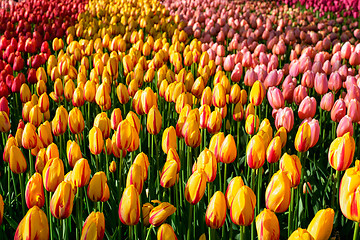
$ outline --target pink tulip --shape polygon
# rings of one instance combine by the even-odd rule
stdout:
[[[347,115],[351,118],[353,122],[359,122],[360,120],[360,103],[359,101],[355,99],[351,99],[348,105],[347,110]]]
[[[302,102],[304,98],[308,96],[307,89],[307,88],[301,85],[299,85],[294,89],[293,97],[294,103],[295,101],[296,105],[298,105]]]
[[[315,80],[314,84],[315,90],[319,95],[321,95],[325,94],[328,90],[328,83],[326,75],[323,73],[316,73]]]
[[[291,77],[292,76],[287,76],[284,81],[282,85],[282,90],[284,98],[288,103],[292,103],[293,102],[293,98],[294,90],[296,86],[296,79]]]
[[[230,55],[229,55],[225,58],[223,66],[225,71],[231,72],[232,71],[233,71],[235,65],[234,60],[234,58]]]
[[[307,96],[308,97],[305,97],[301,103],[300,103],[298,111],[298,115],[300,119],[311,118],[312,118],[315,116],[317,104],[315,99],[316,98]]]
[[[313,88],[314,86],[315,73],[309,70],[307,71],[303,74],[303,76],[301,80],[301,85],[308,88]]]
[[[231,75],[231,80],[234,82],[239,82],[241,79],[243,71],[241,63],[237,63],[234,68]]]
[[[353,127],[352,120],[349,116],[345,115],[340,121],[337,127],[336,133],[337,135],[337,137],[342,137],[345,133],[349,132],[352,137],[353,133]]]
[[[337,92],[342,86],[342,82],[340,74],[337,71],[332,73],[331,74],[329,78],[328,86],[331,91]]]
[[[294,124],[294,114],[292,109],[288,107],[284,107],[286,108],[280,109],[278,110],[275,119],[275,125],[278,130],[280,127],[284,127],[289,133],[292,129]]]
[[[306,118],[300,125],[305,122],[307,122],[309,124],[311,131],[311,143],[310,148],[314,146],[315,146],[318,141],[319,138],[320,128],[318,120],[309,118]]]
[[[244,81],[245,85],[247,86],[251,86],[255,83],[254,82],[258,80],[257,77],[257,73],[255,73],[255,71],[251,68],[247,70],[245,74]]]
[[[338,122],[345,116],[346,112],[346,106],[344,100],[340,98],[334,104],[331,111],[331,117],[332,121]]]
[[[329,92],[324,95],[323,96],[321,100],[320,105],[321,109],[322,109],[329,112],[332,108],[334,103],[334,96],[332,92]]]
[[[344,59],[349,59],[351,54],[351,44],[348,42],[347,42],[342,46],[341,51],[341,58]]]
[[[284,106],[284,98],[282,93],[279,88],[274,87],[270,87],[268,90],[267,95],[268,100],[272,108],[276,109],[283,108]]]

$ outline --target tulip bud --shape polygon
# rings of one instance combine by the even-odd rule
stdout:
[[[332,108],[334,103],[334,96],[332,92],[329,92],[322,96],[320,104],[321,109],[322,109],[329,112]]]
[[[160,113],[160,112],[156,106],[153,106],[150,110],[147,117],[147,129],[150,134],[155,135],[159,133],[161,129],[162,123],[162,117]]]
[[[77,134],[81,133],[84,129],[85,125],[83,116],[81,111],[76,107],[74,107],[69,113],[68,121],[69,127],[71,131],[73,134]]]
[[[214,153],[206,148],[200,153],[200,154],[197,160],[195,170],[193,167],[193,172],[194,172],[199,169],[200,171],[200,169],[204,170],[207,176],[207,180],[208,182],[212,182],[215,180],[217,171],[217,161]]]
[[[246,149],[247,162],[249,167],[253,169],[257,169],[263,166],[264,162],[265,162],[266,152],[266,147],[265,147],[263,139],[258,135],[254,135],[249,142]]]
[[[268,209],[264,209],[256,218],[256,227],[258,238],[259,239],[266,239],[275,240],[280,238],[280,228],[278,219],[275,213]]]
[[[101,131],[98,127],[94,126],[89,132],[89,147],[92,154],[97,155],[101,153],[103,149],[104,145],[104,139]]]
[[[53,141],[53,137],[52,135],[50,123],[47,121],[45,122],[39,126],[38,131],[38,135],[40,139],[44,146],[45,147],[49,146]]]
[[[56,111],[55,116],[52,122],[52,130],[54,135],[57,136],[61,135],[65,133],[68,122],[68,113],[66,109],[62,106],[59,106]]]
[[[250,92],[249,99],[250,97],[250,102],[256,106],[259,106],[262,102],[265,96],[265,88],[261,82],[260,81],[256,81],[253,85]]]
[[[204,195],[207,181],[207,177],[205,172],[202,170],[198,170],[192,174],[188,180],[185,189],[185,197],[188,202],[193,205],[197,204],[201,199]]]
[[[165,154],[167,154],[169,149],[172,148],[177,149],[176,132],[174,127],[173,126],[169,126],[171,127],[165,129],[163,133],[162,140],[162,148]]]
[[[315,240],[322,239],[329,239],[333,228],[333,224],[335,213],[333,209],[329,208],[325,209],[323,209],[318,211],[308,226],[307,230]]]
[[[66,149],[69,166],[73,168],[75,164],[78,160],[82,158],[82,155],[80,147],[75,141],[68,140]]]
[[[124,119],[124,120],[120,122],[117,129],[116,142],[117,147],[122,150],[126,149],[130,146],[132,139],[132,127],[127,119]]]
[[[37,137],[36,130],[35,126],[31,123],[27,123],[25,126],[22,136],[22,143],[24,148],[27,149],[32,149],[36,147],[37,143]]]
[[[226,218],[226,201],[225,197],[223,193],[217,190],[211,198],[206,211],[205,217],[205,221],[207,226],[213,229],[217,229],[223,226],[224,223]]]
[[[266,207],[271,210],[277,213],[281,213],[286,211],[288,208],[290,203],[291,195],[291,183],[289,179],[286,174],[283,171],[279,170],[278,172],[273,175],[266,189],[265,197],[266,203]]]
[[[212,103],[215,107],[222,108],[226,105],[226,91],[224,87],[221,83],[217,83],[214,87],[212,94]]]
[[[121,222],[126,225],[135,225],[138,223],[140,216],[140,206],[139,195],[134,185],[129,185],[131,186],[126,187],[123,193],[120,203],[118,212]]]
[[[288,239],[289,240],[314,240],[313,236],[305,229],[298,228],[297,230],[292,233]]]
[[[227,135],[223,142],[221,146],[220,153],[220,161],[224,163],[231,163],[236,159],[237,153],[236,144],[232,135],[228,134],[230,135]]]
[[[289,179],[291,183],[291,187],[293,188],[298,186],[300,183],[301,178],[302,166],[299,158],[295,155],[289,155],[286,153],[285,152],[280,161],[280,169],[286,174]]]
[[[288,131],[286,132],[290,132],[293,127],[294,123],[294,116],[292,108],[286,107],[282,109],[279,109],[276,115],[275,120],[275,125],[278,130],[281,127],[286,127],[284,128]]]
[[[27,206],[29,209],[33,207],[34,206],[41,208],[44,206],[45,202],[45,197],[43,187],[43,182],[42,178],[40,174],[36,172],[29,180],[27,184],[25,194],[25,198]]]
[[[42,172],[43,182],[45,189],[50,192],[54,192],[59,184],[63,181],[64,177],[64,166],[62,160],[58,158],[52,158],[47,161],[45,166]]]
[[[245,131],[246,129],[247,134],[251,135],[255,134],[258,130],[260,124],[259,121],[260,121],[258,116],[256,114],[256,121],[255,119],[255,115],[251,114],[246,118],[245,127]],[[255,125],[256,123],[256,127]]]
[[[80,188],[85,186],[89,183],[91,172],[91,170],[87,160],[83,158],[82,158],[76,162],[73,170],[73,174],[72,179],[75,186]]]
[[[29,122],[33,124],[36,128],[37,127],[41,124],[42,120],[42,113],[38,105],[34,105],[36,106],[33,106],[29,113]]]
[[[331,110],[331,120],[335,122],[339,122],[346,114],[346,107],[345,103],[343,99],[338,99],[334,104]]]
[[[39,207],[35,206],[28,210],[28,211],[17,227],[15,234],[14,239],[18,240],[19,239],[48,239],[49,237],[49,231],[48,220],[46,215]]]
[[[349,116],[345,115],[340,121],[337,127],[336,133],[337,135],[337,137],[341,137],[348,132],[349,132],[350,136],[353,136],[353,132],[354,132],[352,120]]]
[[[9,161],[10,170],[14,173],[18,174],[23,173],[26,171],[27,167],[27,163],[25,158],[22,152],[16,145],[12,145],[10,148]]]
[[[312,118],[315,116],[317,104],[315,98],[307,96],[301,102],[299,106],[298,113],[299,118],[302,119],[308,118]]]
[[[104,236],[105,232],[105,221],[104,214],[101,212],[91,212],[91,213],[87,218],[84,223],[82,230],[81,239],[84,240],[89,238],[91,239],[95,239],[102,240]]]
[[[69,217],[71,215],[73,207],[74,195],[71,184],[67,182],[63,181],[58,186],[51,199],[50,204],[50,208],[52,215],[58,219],[65,219]]]
[[[161,203],[156,207],[151,210],[150,214],[149,223],[156,227],[161,225],[164,221],[176,211],[176,208],[171,204],[167,202],[162,202],[164,203]]]
[[[104,196],[106,196],[106,191],[109,191],[105,189],[108,188],[107,183],[107,179],[105,173],[101,171],[96,173],[95,173],[90,181],[90,182],[87,189],[87,196],[88,196],[90,200],[94,202],[103,201]]]
[[[239,175],[238,177],[234,177],[229,183],[227,188],[225,196],[226,196],[226,200],[227,208],[231,209],[231,205],[237,193],[242,186],[244,186],[244,183],[241,177]]]
[[[151,210],[155,207],[153,205],[149,203],[145,203],[144,205],[143,203],[142,210],[142,214],[144,225],[144,226],[148,226],[150,225],[149,221],[150,215]]]
[[[98,88],[96,91],[95,100],[99,107],[104,111],[109,110],[111,107],[110,88],[106,83],[102,83]]]
[[[230,217],[233,223],[237,225],[244,226],[249,226],[252,222],[254,218],[254,211],[256,203],[256,197],[254,193],[250,188],[246,186],[242,186],[238,191],[233,200],[231,205],[230,212]]]
[[[282,144],[280,136],[275,136],[271,141],[268,146],[266,152],[266,158],[269,163],[273,163],[277,162],[280,158],[281,152]]]
[[[336,170],[339,171],[343,171],[347,169],[351,164],[353,160],[355,149],[355,142],[353,137],[348,133],[347,133],[341,137],[336,138],[331,144],[329,150],[328,157],[330,165]]]
[[[166,240],[168,239],[177,240],[176,234],[175,233],[171,225],[164,223],[159,228],[157,232],[157,240]]]
[[[209,116],[207,123],[207,129],[210,134],[214,134],[219,132],[221,128],[222,124],[222,120],[221,113],[217,111],[213,111]]]
[[[295,142],[294,142],[296,150],[300,152],[305,152],[310,148],[311,144],[311,129],[308,123],[306,122],[305,122],[301,124],[298,130],[295,138]]]
[[[110,133],[110,127],[111,123],[109,118],[107,116],[106,112],[102,112],[97,115],[94,120],[94,126],[98,127],[101,131],[104,138],[105,139],[107,139],[109,137]]]

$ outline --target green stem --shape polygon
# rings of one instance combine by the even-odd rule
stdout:
[[[78,229],[80,234],[78,235],[81,236],[82,222],[83,205],[83,190],[82,188],[78,188],[78,197],[79,195],[78,203],[78,205],[79,203],[78,208],[79,206],[77,215],[78,219]]]
[[[22,210],[22,215],[25,216],[25,193],[24,188],[23,173],[20,173],[19,175],[19,179],[21,194]]]
[[[226,192],[227,178],[227,164],[224,164],[224,177],[223,188],[223,192]]]
[[[245,226],[240,226],[240,240],[244,240],[244,229],[245,231],[244,227]]]
[[[190,204],[188,219],[187,237],[186,239],[193,239],[189,236],[191,236],[192,222],[192,217],[194,205]]]
[[[49,227],[50,235],[50,239],[53,240],[53,226],[52,219],[52,215],[49,209],[48,219],[49,217]],[[52,192],[49,192],[49,205],[50,207],[50,203],[52,196]]]
[[[292,231],[292,224],[293,220],[292,217],[294,206],[294,188],[291,188],[291,199],[289,211],[288,218],[288,238],[291,235]]]
[[[32,157],[31,151],[29,148],[29,160],[30,170],[30,174],[29,178],[33,175],[35,171],[34,170],[33,158]]]
[[[145,240],[148,240],[150,233],[153,227],[153,225],[151,225],[148,229],[147,235]]]
[[[255,169],[251,169],[251,188],[255,193]]]
[[[106,165],[105,169],[107,178],[108,180],[110,179],[109,176],[109,167],[108,152],[107,154],[108,150],[107,152],[106,140],[104,141],[105,143],[104,145],[105,149],[105,153]]]
[[[261,198],[262,182],[262,167],[258,169],[258,176],[257,193],[257,210],[256,214],[259,214],[260,212],[260,203],[262,198]]]
[[[355,222],[354,234],[353,235],[353,240],[358,240],[359,230],[359,223],[357,222]]]
[[[122,179],[122,165],[123,161],[122,156],[122,150],[120,154],[119,169],[119,183],[118,187],[119,191],[119,201],[120,201],[122,193],[121,189]]]

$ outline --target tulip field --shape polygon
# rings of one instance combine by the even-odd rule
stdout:
[[[124,239],[135,240],[200,239],[261,240],[296,239],[317,240],[360,239],[360,121],[360,1],[301,0],[255,1],[235,0],[25,0],[17,2],[0,0],[0,7],[0,163],[0,240],[65,240]]]

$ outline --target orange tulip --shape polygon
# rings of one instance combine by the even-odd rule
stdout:
[[[101,153],[103,149],[104,145],[104,139],[101,131],[98,127],[94,126],[89,132],[89,147],[92,154],[97,155]]]
[[[173,159],[171,159],[166,161],[161,173],[160,180],[160,185],[165,188],[168,188],[173,187],[177,180],[177,175],[178,163]]]
[[[262,102],[265,96],[265,88],[261,81],[256,81],[253,85],[250,92],[249,99],[250,97],[250,102],[256,106],[259,106]]]
[[[270,239],[271,240],[278,240],[280,237],[280,228],[278,219],[275,213],[268,209],[264,209],[256,218],[256,226],[258,238],[260,240]]]
[[[226,209],[227,211],[226,205],[226,201],[225,197],[223,193],[217,190],[211,198],[206,211],[205,217],[205,221],[207,226],[213,229],[217,229],[221,227],[222,227],[225,222],[226,216]]]
[[[124,191],[119,205],[119,209],[118,211],[119,217],[122,223],[126,225],[135,225],[139,222],[140,214],[140,206],[139,195],[134,185],[128,185],[130,186],[126,187]]]
[[[95,239],[102,240],[104,236],[105,232],[105,218],[103,213],[101,212],[91,212],[91,214],[89,215],[85,221],[82,229],[81,240],[91,239]]]
[[[36,172],[29,180],[26,187],[25,196],[26,204],[29,209],[33,207],[33,206],[37,206],[40,208],[44,207],[45,201],[45,197],[43,187],[43,182],[42,178],[40,174]]]
[[[197,204],[201,199],[204,195],[207,181],[207,177],[205,172],[202,169],[195,171],[189,178],[185,187],[185,197],[188,202],[193,205]]]
[[[265,154],[266,149],[262,138],[258,135],[254,135],[250,140],[247,146],[246,150],[247,162],[249,167],[253,169],[257,169],[263,166],[263,165],[265,161],[266,153]]]
[[[132,136],[133,130],[132,132],[132,127],[127,119],[124,119],[124,120],[120,122],[117,129],[116,138],[116,145],[119,149],[123,150],[129,148],[130,145],[132,140]]]
[[[169,126],[171,127],[166,128],[163,133],[162,140],[162,148],[165,154],[167,154],[169,149],[172,148],[177,149],[177,141],[175,128],[173,126]]]
[[[271,210],[277,213],[281,213],[286,211],[288,208],[290,203],[291,195],[291,183],[289,179],[286,174],[283,171],[279,170],[278,172],[273,175],[266,189],[265,197],[266,203],[266,207]]]
[[[62,106],[59,106],[56,111],[55,116],[52,122],[52,130],[54,135],[57,136],[62,135],[66,130],[68,122],[68,113],[66,109]]]
[[[160,112],[156,106],[154,106],[149,110],[147,118],[147,129],[150,134],[155,135],[159,133],[161,129],[162,123],[162,117],[160,113]]]
[[[144,181],[143,176],[142,170],[143,170],[142,166],[138,164],[132,164],[128,172],[126,183],[126,186],[134,185],[134,186],[139,194],[141,194],[143,186]]]
[[[103,198],[106,196],[108,189],[106,191],[106,188],[108,188],[107,184],[107,180],[106,176],[104,172],[100,171],[100,172],[95,173],[90,181],[90,182],[87,189],[87,195],[90,200],[94,202],[103,201]]]
[[[233,200],[231,205],[230,212],[231,221],[237,225],[243,226],[247,226],[251,224],[254,218],[254,210],[256,203],[256,197],[254,193],[250,188],[246,186],[242,186],[238,191]]]
[[[73,207],[74,195],[73,191],[72,186],[71,184],[64,181],[59,184],[54,193],[50,201],[50,208],[52,215],[58,219],[65,219],[67,218],[71,215]]]
[[[27,149],[32,149],[36,147],[37,145],[37,137],[36,130],[35,126],[31,123],[27,123],[25,126],[22,136],[22,143],[24,148]]]
[[[285,152],[280,161],[280,168],[288,177],[291,183],[291,187],[296,187],[300,184],[302,167],[301,163],[299,159],[296,155],[289,155],[286,153]]]
[[[15,233],[14,240],[29,239],[33,240],[34,239],[48,239],[49,237],[49,231],[48,220],[46,215],[39,207],[35,206],[28,210],[28,211],[24,217],[19,224],[17,228]]]
[[[70,130],[73,134],[78,134],[83,132],[85,125],[83,116],[81,111],[76,107],[69,112],[68,122]]]
[[[42,172],[43,182],[45,189],[50,192],[54,192],[59,184],[63,181],[64,177],[64,166],[62,160],[58,158],[52,158],[46,162],[46,164]]]
[[[67,153],[68,162],[70,166],[71,167],[73,168],[75,164],[78,160],[82,158],[82,155],[80,147],[77,143],[78,142],[74,141],[68,140],[67,145],[66,151]]]
[[[296,150],[300,152],[305,152],[310,148],[311,144],[311,130],[309,125],[307,122],[303,122],[305,123],[301,124],[298,130],[295,138],[295,142],[294,142]]]
[[[230,209],[232,203],[237,193],[242,186],[244,186],[244,183],[241,177],[239,176],[235,177],[229,182],[225,195],[226,197],[226,203],[228,208]]]
[[[228,163],[232,163],[236,158],[237,154],[236,144],[232,135],[230,134],[228,134],[224,140],[221,146],[220,153],[220,161],[226,164]]]
[[[149,223],[155,226],[155,227],[159,226],[170,216],[176,211],[176,208],[171,204],[167,202],[162,202],[156,207],[151,210],[150,214]]]
[[[171,225],[164,223],[159,228],[157,232],[157,240],[177,240],[176,234],[171,226]]]
[[[25,158],[22,152],[16,145],[12,145],[10,148],[9,161],[9,165],[12,172],[18,174],[23,173],[26,171],[27,167],[27,163]]]
[[[222,144],[224,141],[225,137],[223,132],[220,132],[212,136],[211,141],[210,139],[209,150],[212,151],[215,155],[216,159],[217,159],[219,163],[220,159],[220,152]]]
[[[91,173],[91,170],[87,160],[83,158],[82,158],[76,162],[74,166],[72,179],[75,186],[78,187],[82,187],[86,186],[89,182]]]

